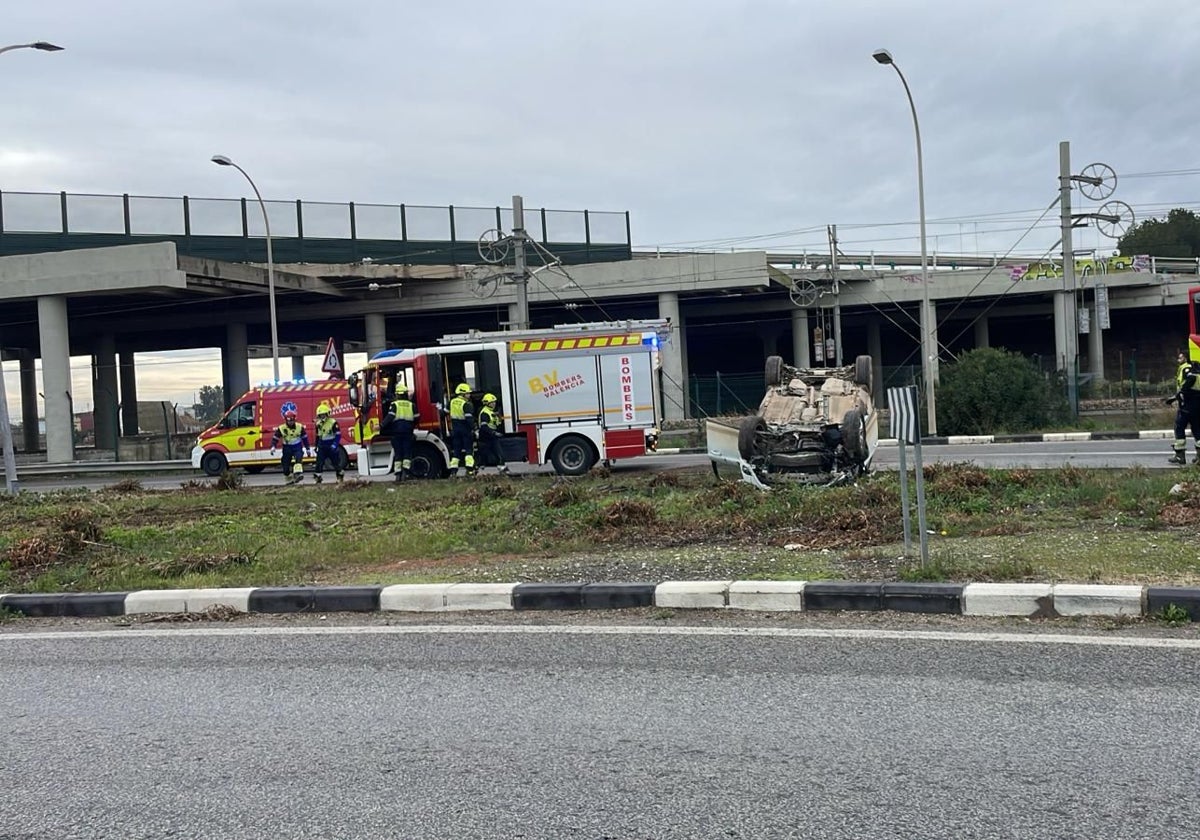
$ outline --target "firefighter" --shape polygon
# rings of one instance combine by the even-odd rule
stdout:
[[[450,401],[449,414],[451,422],[451,452],[450,469],[456,472],[460,469],[465,469],[466,473],[473,474],[475,469],[474,448],[474,435],[475,427],[473,406],[470,399],[471,387],[465,382],[456,386],[454,398]]]
[[[277,447],[281,446],[282,450],[281,465],[288,485],[300,482],[303,477],[302,460],[306,452],[311,453],[311,447],[305,426],[297,421],[297,415],[294,409],[288,409],[284,415],[284,423],[276,428],[271,441],[271,454],[274,455]]]
[[[327,461],[331,463],[335,471],[336,480],[339,484],[344,480],[340,449],[341,432],[339,422],[331,416],[330,406],[323,401],[317,408],[315,428],[316,440],[316,463],[314,469],[314,481],[322,484],[324,467]]]
[[[488,393],[483,396],[481,409],[479,414],[478,438],[480,462],[480,470],[487,466],[496,466],[501,474],[507,474],[509,470],[503,456],[501,446],[501,428],[502,418],[496,407],[497,399],[495,395]]]
[[[385,424],[391,439],[393,454],[395,481],[400,482],[408,478],[412,465],[415,423],[418,417],[414,403],[410,397],[407,383],[402,379],[397,381],[394,387],[394,396],[391,402],[388,413],[390,423]]]
[[[1200,464],[1200,398],[1200,363],[1181,363],[1177,373],[1178,392],[1166,401],[1177,405],[1176,421],[1174,430],[1173,455],[1169,462],[1182,465],[1186,464],[1186,433],[1188,425],[1190,425],[1197,452],[1192,463]]]

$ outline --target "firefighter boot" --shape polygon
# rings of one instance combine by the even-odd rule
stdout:
[[[404,481],[405,476],[402,462],[396,461],[393,466],[394,481],[398,483]]]
[[[1181,449],[1175,450],[1172,458],[1169,459],[1168,463],[1182,465],[1186,465],[1186,460],[1185,451]]]
[[[323,483],[323,477],[321,473],[316,473],[314,476],[314,481],[317,485]]]
[[[344,482],[344,474],[341,470],[336,473],[336,482],[340,484]]]
[[[297,483],[301,482],[303,478],[303,468],[301,463],[297,462],[293,469],[294,481]]]

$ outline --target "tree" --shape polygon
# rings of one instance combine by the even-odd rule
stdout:
[[[1169,211],[1166,219],[1148,219],[1134,226],[1118,240],[1119,253],[1123,255],[1145,255],[1161,257],[1200,257],[1200,218],[1191,210],[1177,208]]]
[[[198,395],[199,400],[193,407],[193,412],[197,420],[206,423],[213,423],[226,413],[222,386],[202,386]]]
[[[964,353],[942,370],[938,392],[938,426],[948,434],[985,434],[1022,432],[1060,422],[1069,417],[1069,407],[1060,389],[1045,377],[1031,360],[1020,354],[997,348],[978,348]]]

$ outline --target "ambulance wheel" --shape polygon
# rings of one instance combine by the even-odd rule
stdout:
[[[408,474],[413,478],[422,479],[432,479],[445,477],[447,470],[447,465],[440,452],[436,447],[428,443],[418,443],[414,446],[412,464]]]
[[[336,465],[337,471],[345,472],[349,467],[350,461],[348,452],[344,446],[339,446],[337,456],[337,461]]]
[[[549,455],[552,466],[559,475],[572,476],[578,476],[585,475],[596,463],[599,458],[590,441],[579,435],[568,435],[558,440],[554,445]]]
[[[253,466],[248,466],[244,468],[246,473],[252,475],[257,475],[263,473],[265,469],[265,465],[255,465]]]
[[[228,469],[228,463],[225,457],[221,452],[213,451],[209,451],[202,456],[200,463],[200,467],[205,474],[209,476],[219,476]]]

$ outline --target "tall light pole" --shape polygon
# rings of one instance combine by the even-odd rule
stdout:
[[[2,365],[2,351],[0,351],[0,447],[2,451],[7,493],[14,494],[19,493],[19,487],[12,436],[11,423],[8,410],[7,394]],[[25,48],[54,52],[62,50],[62,47],[43,41],[25,44],[16,44],[0,47],[0,53]]]
[[[267,253],[269,309],[272,349],[273,377],[275,383],[280,382],[278,334],[276,311],[272,240],[267,209],[258,188],[244,169],[227,157],[222,155],[214,155],[211,159],[213,163],[222,166],[231,166],[238,170],[245,178],[252,188],[256,196],[263,216],[266,238],[266,249]]]
[[[916,139],[922,288],[923,294],[920,316],[922,371],[926,394],[928,435],[937,435],[936,401],[935,392],[937,376],[937,343],[934,333],[935,327],[929,291],[925,204],[923,178],[923,163],[921,139],[917,113],[909,85],[888,51],[881,48],[873,53],[873,57],[880,65],[890,65],[897,73],[903,85],[911,109]]]

